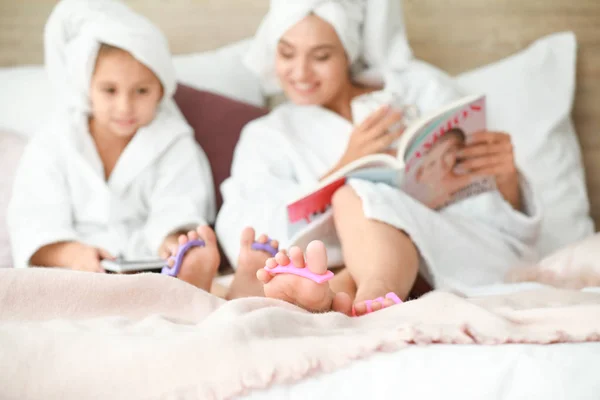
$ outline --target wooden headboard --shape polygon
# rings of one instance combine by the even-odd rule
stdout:
[[[575,32],[579,43],[576,102],[573,114],[584,157],[590,199],[596,226],[600,228],[600,33],[600,0],[403,0],[410,41],[417,57],[440,67],[454,74],[503,58],[526,46],[539,37],[552,32],[570,30]],[[268,0],[127,0],[128,4],[154,21],[169,37],[174,54],[211,49],[252,35],[268,6]],[[42,62],[42,37],[43,25],[55,1],[51,0],[0,0],[0,66]]]

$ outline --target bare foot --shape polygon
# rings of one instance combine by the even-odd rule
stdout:
[[[353,315],[360,316],[368,313],[367,300],[373,300],[370,304],[371,311],[377,311],[395,304],[397,303],[392,299],[384,297],[390,292],[395,293],[396,288],[383,281],[374,280],[374,281],[364,283],[358,287],[355,302],[353,306]]]
[[[351,300],[347,293],[334,293],[330,288],[328,282],[318,283],[306,278],[292,274],[280,274],[273,276],[264,269],[260,269],[255,276],[264,284],[265,297],[283,300],[301,307],[312,312],[338,311],[350,316],[351,310]],[[284,252],[280,252],[273,258],[268,259],[266,264],[270,269],[278,265],[286,266],[291,263],[298,268],[308,267],[311,272],[323,276],[327,271],[327,256],[324,244],[319,241],[312,241],[306,248],[306,263],[301,250],[297,247],[289,248],[290,257]]]
[[[185,245],[188,241],[202,239],[205,243],[204,247],[199,246],[188,249],[184,256],[182,264],[178,274],[178,278],[206,291],[209,291],[214,277],[220,264],[220,255],[218,249],[216,236],[212,229],[208,226],[199,226],[197,230],[188,232],[188,234],[179,236],[178,241],[180,246]],[[173,246],[170,250],[172,256],[176,255],[178,251],[178,246]],[[174,259],[170,258],[167,263],[169,267],[173,267],[175,263]]]
[[[242,231],[240,242],[240,251],[235,275],[225,299],[232,299],[244,297],[249,297],[264,296],[263,285],[256,277],[257,271],[264,267],[267,260],[272,255],[265,251],[252,249],[252,245],[255,240],[255,232],[253,228],[247,227]],[[268,238],[265,234],[259,236],[256,241],[263,244],[267,244]],[[273,248],[278,249],[279,243],[275,240],[271,240],[269,243]]]

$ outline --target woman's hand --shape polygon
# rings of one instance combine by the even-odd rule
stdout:
[[[498,189],[506,201],[512,205],[514,209],[521,210],[521,195],[518,171],[515,162],[512,143],[510,135],[502,132],[481,131],[473,134],[468,137],[468,144],[462,149],[457,154],[459,160],[458,165],[462,172],[475,177],[494,176]]]
[[[400,123],[403,116],[401,112],[395,110],[388,105],[385,105],[368,116],[351,134],[346,150],[334,168],[326,174],[323,178],[353,161],[358,159],[367,155],[386,152],[392,143],[400,137],[404,130],[404,127],[389,131],[393,126]]]
[[[403,116],[401,112],[394,109],[386,105],[377,110],[368,116],[351,134],[346,150],[339,163],[342,166],[367,155],[384,152],[394,141],[400,137],[403,132],[403,128],[390,131],[392,126],[401,122]]]

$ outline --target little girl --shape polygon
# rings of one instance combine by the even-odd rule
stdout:
[[[19,166],[9,207],[8,223],[16,267],[37,266],[70,268],[76,270],[104,272],[100,261],[120,256],[129,259],[165,258],[177,252],[179,242],[201,238],[206,246],[191,248],[186,255],[178,277],[208,291],[220,260],[214,233],[207,225],[215,218],[215,202],[210,167],[204,154],[194,140],[192,129],[186,122],[172,99],[177,84],[166,38],[154,25],[119,2],[110,0],[96,1],[63,0],[54,8],[45,28],[45,60],[49,76],[56,89],[58,110],[52,122],[31,140]],[[179,236],[191,230],[184,238]]]

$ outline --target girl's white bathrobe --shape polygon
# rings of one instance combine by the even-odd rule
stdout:
[[[160,244],[169,233],[212,222],[215,215],[214,189],[208,161],[194,139],[193,132],[172,100],[176,82],[166,40],[154,26],[122,4],[108,0],[92,2],[76,0],[63,0],[54,10],[46,27],[46,63],[51,80],[63,95],[58,97],[59,110],[46,128],[33,137],[23,155],[16,175],[7,218],[15,267],[25,267],[34,253],[43,246],[62,241],[78,241],[105,249],[115,256],[130,258],[156,258]],[[89,101],[87,93],[98,47],[102,41],[127,50],[154,71],[163,85],[164,96],[153,122],[139,129],[120,157],[109,178],[105,179],[104,169],[88,128]]]
[[[230,260],[234,262],[239,250],[238,237],[244,226],[252,226],[259,232],[281,241],[283,247],[287,247],[293,239],[288,232],[286,204],[315,186],[320,178],[334,166],[345,150],[354,127],[351,123],[337,114],[318,106],[302,106],[286,103],[276,108],[268,115],[252,122],[245,127],[235,153],[231,176],[221,187],[224,203],[217,218],[217,234]],[[458,288],[497,282],[502,279],[506,270],[520,261],[533,258],[540,218],[540,205],[526,181],[522,178],[521,185],[525,207],[523,213],[514,210],[498,192],[489,192],[464,200],[438,212],[428,208],[399,190],[386,185],[351,179],[350,184],[361,198],[365,215],[369,218],[386,223],[406,232],[416,244],[422,258],[421,271],[428,280],[437,287]],[[434,109],[457,96],[444,77],[425,64],[415,62],[402,73],[387,81],[386,89],[400,94],[407,103],[415,104],[424,112]],[[335,238],[326,241],[331,266],[343,264],[339,243]]]
[[[33,254],[43,246],[61,241],[79,241],[106,249],[115,256],[122,255],[128,259],[155,258],[161,243],[168,234],[176,230],[194,228],[199,224],[205,224],[213,221],[215,212],[213,185],[208,162],[196,143],[188,126],[163,115],[158,115],[152,125],[138,131],[119,159],[108,180],[105,180],[103,166],[87,128],[87,118],[68,119],[34,136],[23,154],[16,176],[8,213],[8,222],[15,267],[25,267]]]

